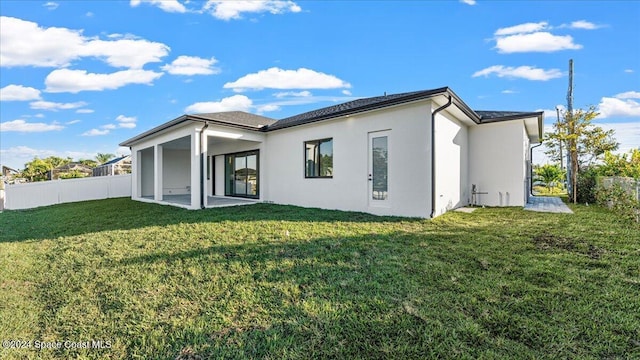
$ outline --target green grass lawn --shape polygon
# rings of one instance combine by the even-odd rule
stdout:
[[[598,207],[572,206],[575,215],[526,212],[517,208],[485,208],[470,214],[451,212],[432,220],[380,217],[363,214],[264,204],[194,211],[121,199],[112,199],[0,213],[0,339],[30,341],[31,350],[0,348],[0,358],[141,358],[191,359],[202,358],[368,358],[640,358],[640,227]],[[65,342],[103,342],[104,349],[70,348]],[[44,342],[63,341],[62,349],[32,349]]]

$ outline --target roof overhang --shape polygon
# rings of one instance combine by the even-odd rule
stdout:
[[[492,123],[519,120],[523,121],[527,132],[527,134],[531,143],[541,143],[543,136],[544,112],[532,112],[528,113],[523,113],[521,114],[494,118],[482,120],[480,124],[485,124]]]
[[[166,130],[190,121],[195,122],[218,125],[246,130],[259,131],[263,131],[264,126],[254,126],[231,123],[213,118],[206,118],[195,115],[182,115],[182,116],[160,125],[125,141],[119,144],[119,146],[130,147],[141,141],[165,131]]]

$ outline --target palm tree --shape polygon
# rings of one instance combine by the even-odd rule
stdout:
[[[96,158],[98,164],[104,164],[116,156],[114,154],[106,153],[97,153]]]
[[[551,187],[554,182],[562,181],[564,176],[564,171],[557,165],[546,164],[536,169],[536,175],[537,179],[543,182],[547,187],[550,193],[551,191]]]

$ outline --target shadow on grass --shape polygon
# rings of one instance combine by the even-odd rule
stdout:
[[[189,224],[231,221],[303,221],[364,223],[421,221],[423,219],[394,217],[381,217],[363,213],[332,210],[323,210],[290,206],[258,203],[251,205],[204,209],[195,211],[169,206],[139,202],[126,198],[111,199],[64,204],[26,210],[6,211],[0,214],[0,243],[31,240],[54,239],[58,237],[71,236],[111,230],[127,230],[155,226],[163,226],[175,224]]]
[[[557,273],[548,269],[548,258],[538,263],[530,259],[538,250],[521,235],[518,242],[507,238],[475,237],[465,228],[446,227],[437,233],[392,231],[387,233],[313,237],[307,240],[272,240],[246,243],[239,239],[220,243],[210,240],[185,239],[187,247],[181,250],[163,245],[172,244],[172,239],[157,240],[154,247],[117,259],[107,256],[105,261],[90,261],[102,256],[99,249],[83,248],[84,252],[69,251],[65,257],[72,257],[75,269],[59,263],[61,255],[55,252],[48,255],[52,271],[51,277],[57,284],[39,295],[53,313],[73,298],[73,294],[54,292],[68,283],[77,284],[83,303],[74,304],[73,314],[60,311],[65,317],[45,316],[58,322],[44,324],[53,329],[84,329],[93,333],[68,333],[67,337],[108,337],[122,340],[127,356],[174,358],[181,353],[214,358],[416,358],[461,357],[530,358],[597,357],[617,357],[634,350],[628,340],[636,337],[634,323],[628,320],[634,304],[585,291],[584,299],[589,306],[575,307],[576,298],[567,298],[566,291],[573,293],[585,286],[599,287],[569,273]],[[580,333],[585,321],[595,308],[607,310],[601,316],[610,320],[588,334]],[[83,305],[91,304],[92,299],[98,299],[102,324],[82,315]],[[70,350],[64,354],[73,357],[83,351]],[[492,225],[488,224],[478,232],[489,232]],[[570,259],[577,259],[574,253],[565,253]]]
[[[100,302],[102,322],[120,321],[108,337],[124,340],[128,356],[175,358],[182,351],[214,358],[419,358],[456,353],[460,355],[478,355],[488,348],[507,356],[516,356],[518,352],[487,343],[475,350],[470,344],[478,343],[477,334],[458,324],[467,314],[460,313],[458,302],[465,297],[464,283],[476,283],[478,249],[470,248],[449,251],[469,235],[462,230],[436,236],[429,234],[410,234],[396,231],[381,235],[367,234],[340,237],[328,236],[304,240],[274,241],[262,243],[210,244],[194,249],[157,251],[150,254],[131,255],[123,259],[92,264],[92,273],[78,274],[77,269],[56,267],[59,255],[51,255],[53,269],[63,271],[54,275],[55,281],[78,283],[80,293],[87,292]],[[105,336],[104,329],[95,328],[91,319],[63,312],[66,316],[47,326],[51,328],[91,329],[96,334],[66,334],[72,337]],[[45,307],[56,313],[57,307],[70,301],[46,290],[40,297],[52,305]],[[152,328],[154,333],[142,332],[132,337],[129,332],[135,327]],[[140,295],[162,291],[155,300]],[[203,270],[197,273],[185,275],[186,270],[195,268]],[[149,282],[148,269],[153,269],[155,278]],[[148,318],[136,321],[137,314],[146,314]],[[93,284],[81,282],[88,275]],[[78,313],[82,311],[82,304],[75,304]],[[64,355],[79,355],[73,349]],[[451,281],[452,273],[461,279]],[[182,322],[173,321],[177,317],[184,318]],[[132,315],[122,318],[123,311]],[[187,311],[191,305],[197,312]]]

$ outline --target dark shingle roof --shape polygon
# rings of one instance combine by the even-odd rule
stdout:
[[[486,122],[506,120],[525,117],[530,116],[538,116],[541,112],[525,112],[503,111],[486,111],[476,110],[475,112],[480,116],[481,122]]]
[[[240,111],[231,111],[227,112],[208,113],[189,115],[189,117],[220,122],[225,123],[246,126],[258,128],[275,123],[276,120],[269,118]]]
[[[373,97],[359,99],[344,103],[323,108],[307,112],[280,120],[270,125],[265,129],[268,131],[275,130],[304,124],[337,117],[349,115],[361,112],[409,102],[426,98],[449,91],[447,87],[430,90],[410,92]]]
[[[123,155],[125,156],[118,157],[108,161],[102,164],[98,165],[98,167],[100,166],[104,166],[113,164],[118,162],[130,156],[131,155]]]
[[[161,125],[126,141],[119,145],[124,146],[130,146],[134,143],[148,136],[189,120],[196,121],[205,121],[257,131],[271,131],[359,113],[430,98],[440,95],[449,96],[453,104],[477,124],[505,121],[534,116],[541,118],[543,112],[518,112],[496,111],[474,111],[451,90],[447,87],[434,89],[410,92],[365,98],[355,100],[303,113],[276,121],[276,120],[261,116],[239,111],[185,115]]]

